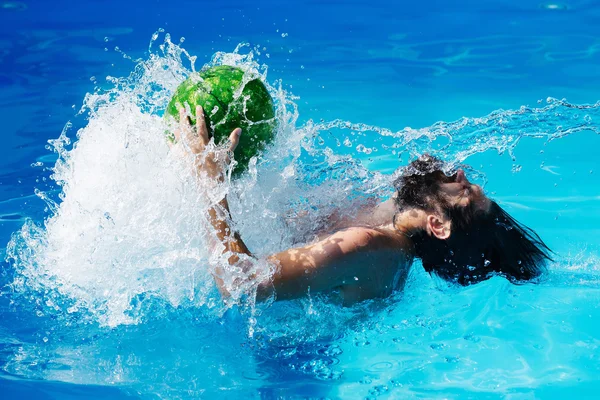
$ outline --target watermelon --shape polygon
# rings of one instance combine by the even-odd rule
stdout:
[[[257,155],[273,140],[276,129],[275,116],[272,98],[265,86],[259,78],[251,79],[244,84],[244,72],[240,68],[229,66],[216,66],[190,76],[177,88],[167,107],[165,114],[167,118],[172,117],[179,121],[179,108],[188,106],[193,113],[192,122],[195,126],[195,110],[197,105],[203,106],[205,117],[210,137],[214,137],[216,143],[220,144],[227,140],[232,131],[238,127],[242,129],[242,133],[239,144],[235,151],[234,156],[237,164],[233,174],[238,175],[247,170],[250,159]],[[173,133],[167,133],[170,140],[174,140]]]

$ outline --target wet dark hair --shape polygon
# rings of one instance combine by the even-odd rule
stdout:
[[[424,155],[411,163],[393,184],[397,190],[396,203],[400,211],[415,209],[444,212],[451,222],[451,235],[446,241],[431,236],[424,230],[414,232],[411,237],[415,245],[416,254],[421,260],[426,271],[447,280],[463,285],[473,284],[487,279],[494,275],[502,275],[514,283],[528,281],[538,277],[545,271],[546,262],[551,260],[551,250],[534,231],[518,222],[493,200],[488,211],[477,210],[474,206],[451,206],[440,192],[440,184],[454,181],[454,177],[446,175],[443,171],[445,166],[442,161],[429,155]]]

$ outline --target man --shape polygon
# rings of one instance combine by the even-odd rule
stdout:
[[[550,250],[535,232],[517,222],[493,201],[486,197],[481,187],[470,183],[461,169],[449,176],[442,172],[443,162],[426,154],[412,163],[394,184],[397,190],[393,198],[356,217],[354,226],[338,222],[338,227],[344,227],[312,244],[283,251],[267,258],[276,267],[271,278],[259,284],[257,295],[259,300],[274,296],[279,300],[296,298],[310,293],[338,291],[346,305],[367,299],[387,296],[404,281],[415,257],[420,258],[426,271],[462,285],[472,284],[486,279],[495,274],[503,275],[515,284],[541,276],[550,257]],[[184,109],[180,114],[181,125],[176,134],[177,142],[183,142],[194,157],[198,172],[215,181],[223,181],[223,169],[214,153],[206,154],[205,147],[209,141],[203,110],[198,106],[196,133],[192,128]],[[226,196],[209,208],[209,219],[218,239],[224,246],[230,264],[239,268],[252,255],[241,238],[232,228],[227,200]],[[238,146],[241,131],[238,127],[230,136],[230,153]],[[223,297],[229,296],[228,289],[217,272],[215,278]]]

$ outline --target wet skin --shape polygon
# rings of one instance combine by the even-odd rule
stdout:
[[[282,251],[266,258],[276,270],[270,278],[258,284],[257,299],[262,300],[273,296],[278,300],[298,298],[309,293],[328,292],[339,293],[345,305],[367,299],[389,296],[393,290],[402,288],[414,257],[414,245],[409,235],[416,230],[423,230],[442,239],[449,237],[451,226],[446,216],[434,210],[412,210],[400,213],[390,206],[391,199],[381,204],[361,212],[356,220],[333,224],[337,231],[311,244]],[[213,276],[223,297],[228,298],[230,293],[221,276],[230,268],[245,269],[243,264],[253,255],[231,225],[231,217],[226,196],[225,197],[208,209],[208,219],[214,229],[215,238],[224,248],[230,267],[216,266]],[[175,135],[178,143],[183,144],[191,155],[191,159],[199,175],[221,183],[225,178],[213,154],[206,154],[209,141],[202,108],[198,107],[196,111],[197,123],[195,133],[183,109],[180,116],[181,125]],[[448,177],[440,171],[440,190],[450,203],[462,206],[473,205],[485,211],[490,203],[480,187],[469,182],[461,169],[453,175]],[[241,130],[235,129],[230,136],[229,149],[232,154],[238,144]],[[253,280],[255,276],[249,275],[246,279]]]

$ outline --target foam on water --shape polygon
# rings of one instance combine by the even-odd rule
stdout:
[[[511,154],[525,136],[550,141],[586,130],[600,133],[600,105],[574,105],[550,98],[543,107],[495,112],[483,118],[466,118],[421,129],[406,128],[398,132],[348,121],[300,123],[294,96],[283,89],[282,82],[269,83],[267,66],[257,63],[254,50],[242,44],[232,53],[217,53],[207,65],[234,65],[263,80],[275,100],[278,129],[276,140],[260,159],[254,160],[245,176],[207,191],[205,182],[191,172],[185,157],[167,145],[162,114],[173,91],[196,67],[196,59],[166,37],[155,51],[158,32],[153,38],[148,59],[135,61],[132,74],[124,78],[108,77],[109,87],[87,95],[81,113],[87,115],[87,124],[76,133],[76,143],[71,143],[72,128],[69,123],[58,139],[49,141],[58,158],[52,176],[61,194],[55,202],[52,192],[35,192],[48,203],[49,213],[44,222],[28,221],[7,246],[7,259],[15,270],[9,291],[13,303],[34,310],[44,320],[37,343],[21,343],[3,369],[17,375],[82,383],[139,384],[169,397],[183,390],[190,395],[206,395],[220,386],[239,386],[241,377],[257,381],[283,379],[281,368],[323,379],[339,379],[342,373],[333,362],[345,346],[370,346],[375,334],[402,342],[396,331],[430,332],[444,328],[434,319],[451,320],[452,312],[445,308],[435,311],[424,306],[412,306],[409,313],[423,318],[405,318],[396,303],[406,306],[423,286],[439,300],[448,294],[420,272],[413,273],[405,294],[396,294],[392,299],[344,309],[317,296],[293,302],[255,307],[253,300],[254,283],[243,279],[238,271],[222,261],[221,249],[209,250],[210,234],[204,215],[210,201],[228,192],[234,222],[248,246],[258,258],[313,239],[315,234],[333,212],[352,215],[361,201],[390,195],[390,181],[403,160],[430,150],[449,162],[450,169],[468,160],[470,156],[490,150]],[[212,278],[215,265],[223,266],[233,300],[223,305]],[[260,278],[270,275],[272,267],[258,260],[251,266]],[[470,316],[460,310],[451,324],[460,333],[460,319]],[[482,285],[469,290],[486,297],[486,290],[501,290]],[[249,335],[255,335],[250,346],[238,351]],[[160,373],[177,366],[176,371],[163,380]],[[194,380],[198,369],[204,369],[204,381]],[[472,171],[478,180],[485,182],[483,171]],[[424,351],[418,340],[409,339],[418,351]],[[467,292],[455,302],[472,300]],[[419,365],[413,360],[409,371],[419,371]],[[374,369],[389,370],[385,361]],[[595,275],[587,280],[597,287]]]

